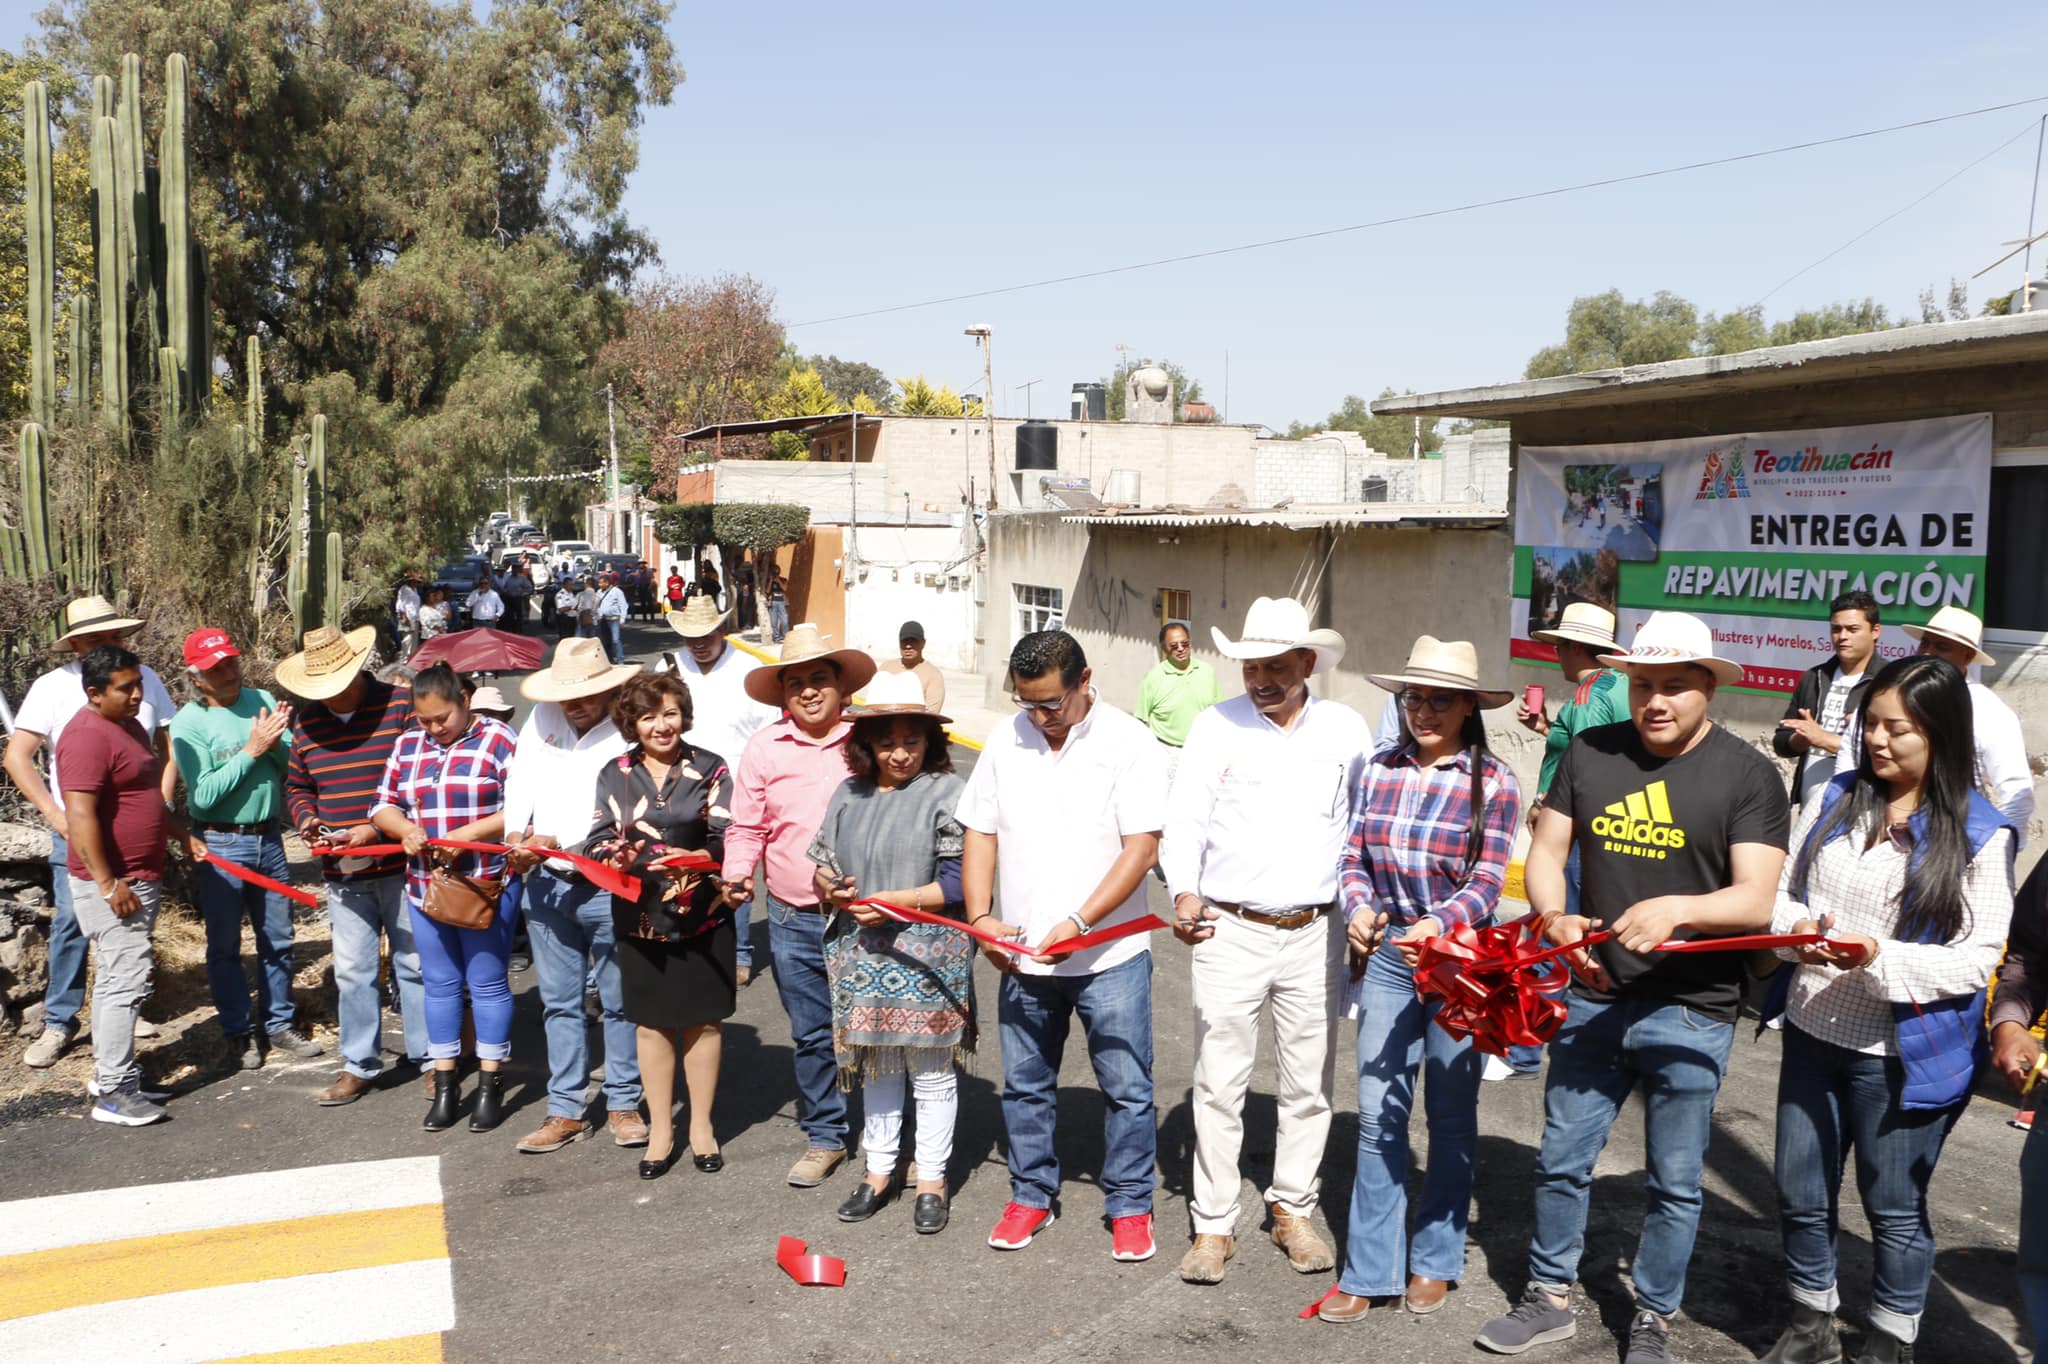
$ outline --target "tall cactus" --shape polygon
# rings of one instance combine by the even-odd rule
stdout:
[[[91,322],[91,292],[81,286],[70,299],[70,358],[67,379],[67,405],[74,424],[82,424],[90,407],[89,391],[94,340]]]
[[[189,174],[186,150],[187,65],[182,54],[173,53],[166,59],[163,122],[159,154],[160,204],[164,246],[165,343],[176,350],[176,371],[159,376],[167,386],[175,379],[183,392],[186,409],[196,416],[200,411],[209,360],[198,352],[204,343],[201,325],[195,318],[191,276],[193,252],[189,216]],[[203,295],[196,305],[204,310]]]
[[[29,421],[20,428],[19,443],[21,529],[25,540],[27,571],[31,577],[46,577],[53,571],[56,557],[56,540],[53,536],[47,492],[47,462],[44,432],[38,424]]]
[[[91,175],[98,215],[96,250],[102,403],[101,418],[125,438],[129,432],[127,347],[123,323],[127,313],[125,305],[127,280],[120,237],[120,216],[116,158],[116,123],[112,117],[101,117],[94,122],[91,149]]]
[[[325,535],[323,573],[323,598],[321,623],[339,628],[343,619],[343,588],[342,537],[339,531],[330,531]]]
[[[27,266],[27,322],[31,351],[30,378],[30,412],[33,419],[47,426],[54,426],[56,403],[55,322],[54,318],[55,264],[52,175],[46,86],[42,81],[30,81],[22,87]]]

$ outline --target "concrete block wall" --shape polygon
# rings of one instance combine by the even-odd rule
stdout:
[[[857,503],[861,520],[887,515],[886,486],[882,471],[875,467],[800,461],[725,460],[715,466],[715,501],[719,503],[744,502],[780,502],[809,506],[812,524],[846,524],[851,520]]]
[[[1340,443],[1318,440],[1266,440],[1258,442],[1255,458],[1255,482],[1251,506],[1269,508],[1288,498],[1300,503],[1330,503],[1356,500],[1358,484],[1349,480],[1347,469],[1355,457]]]

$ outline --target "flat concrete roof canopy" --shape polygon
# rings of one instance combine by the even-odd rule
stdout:
[[[2048,310],[2022,314],[1919,325],[1726,355],[1693,358],[1487,386],[1387,397],[1370,404],[1374,414],[1501,418],[1644,403],[1956,369],[2048,361]]]

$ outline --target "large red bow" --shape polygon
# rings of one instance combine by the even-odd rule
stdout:
[[[1422,942],[1414,970],[1418,996],[1442,1001],[1435,1022],[1455,1038],[1470,1037],[1476,1050],[1503,1056],[1512,1045],[1540,1045],[1556,1033],[1567,1013],[1561,998],[1570,974],[1557,958],[1562,950],[1545,945],[1530,918],[1482,928],[1467,924]]]

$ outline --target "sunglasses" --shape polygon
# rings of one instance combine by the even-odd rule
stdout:
[[[1077,689],[1071,689],[1056,699],[1044,701],[1031,701],[1012,694],[1012,700],[1019,709],[1027,713],[1035,711],[1048,715],[1056,713],[1063,709]]]
[[[1455,693],[1432,696],[1417,691],[1404,691],[1397,696],[1401,706],[1408,711],[1420,711],[1426,709],[1433,714],[1443,714],[1453,707],[1462,699],[1461,694]]]

